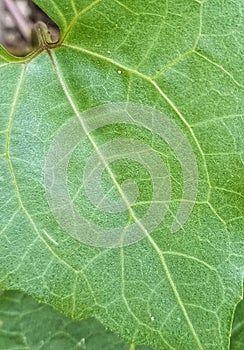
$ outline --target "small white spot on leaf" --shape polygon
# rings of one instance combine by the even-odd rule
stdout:
[[[82,338],[77,344],[78,347],[82,347],[85,343],[85,338]]]

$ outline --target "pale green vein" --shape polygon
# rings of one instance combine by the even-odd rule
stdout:
[[[133,26],[131,26],[130,30],[125,30],[125,34],[126,33],[123,37],[123,38],[119,43],[119,44],[115,46],[113,53],[116,53],[121,47],[123,51],[122,45],[123,46],[126,42],[127,40],[133,32],[135,28],[138,24],[139,22],[139,18],[136,18],[138,19],[134,22]]]
[[[40,276],[41,277],[44,279],[45,279],[45,276],[48,271],[53,263],[55,258],[54,256],[50,256],[52,257],[50,258],[48,263],[45,268],[42,272]]]
[[[1,68],[11,64],[10,62],[2,64],[1,63],[0,68]],[[1,57],[1,56],[0,55],[0,57]]]
[[[61,11],[59,7],[53,0],[49,0],[56,12],[57,14],[58,12],[59,17],[62,21],[65,29],[66,27],[67,29],[67,23],[66,19],[64,15]]]
[[[182,253],[175,251],[163,251],[162,253],[165,255],[170,255],[182,257],[187,259],[195,261],[206,267],[210,270],[216,272],[216,274],[218,273],[217,269],[214,267],[210,265],[206,262],[202,260],[197,258],[197,257]]]
[[[174,306],[163,320],[163,321],[160,326],[160,329],[162,329],[166,326],[164,325],[167,325],[168,320],[171,318],[176,309],[176,306]]]
[[[215,118],[214,117],[210,119],[201,120],[201,121],[195,123],[190,125],[193,128],[195,128],[201,125],[203,125],[213,123],[217,123],[220,121],[218,120],[233,119],[240,118],[244,118],[244,115],[242,114],[235,114],[233,115],[229,115],[219,116]]]
[[[10,226],[18,212],[19,212],[19,207],[13,214],[9,220],[8,221],[6,225],[1,229],[0,234],[1,236],[3,232],[4,233],[9,226]]]
[[[76,15],[72,20],[69,25],[66,31],[63,36],[61,41],[62,41],[68,37],[72,30],[72,29],[76,23],[80,16],[84,15],[87,12],[93,8],[103,0],[95,0],[89,5],[76,14]]]
[[[166,200],[162,200],[154,201],[156,200],[148,201],[139,201],[131,205],[134,207],[142,205],[154,203],[160,204],[164,203],[162,204],[168,203],[166,204],[173,203],[178,203],[183,202],[188,203],[201,204],[207,204],[207,201],[195,201],[183,199],[179,198],[179,199]]]
[[[175,284],[172,278],[164,257],[160,249],[156,243],[136,216],[134,212],[131,208],[129,203],[109,166],[101,153],[98,148],[95,142],[91,136],[85,124],[67,87],[63,77],[55,61],[54,57],[50,51],[49,55],[58,79],[66,97],[69,102],[85,133],[91,144],[98,155],[102,164],[104,164],[109,176],[113,182],[126,206],[130,214],[133,218],[135,223],[138,225],[149,241],[159,257],[161,263],[166,276],[168,280],[174,294],[177,302],[183,314],[195,341],[197,345],[198,349],[203,350],[203,348],[199,338],[190,319],[182,301],[178,292]],[[161,93],[170,104],[177,112],[177,109],[169,99],[160,89],[155,82],[150,81]],[[139,74],[143,76],[142,74],[137,72],[137,76]],[[181,116],[179,112],[177,113]],[[184,119],[182,115],[183,121]]]
[[[243,215],[239,216],[232,218],[226,221],[228,222],[226,223],[230,223],[236,221],[243,220]]]
[[[102,17],[110,24],[115,28],[118,28],[118,24],[114,22],[114,21],[110,19],[108,15],[105,14],[97,9],[95,10],[97,14],[98,14]],[[100,30],[95,27],[93,27],[94,29],[99,31]]]
[[[210,202],[207,203],[209,207],[217,218],[221,221],[224,226],[225,227],[226,227],[226,223],[223,218],[219,215]]]
[[[71,6],[75,14],[75,17],[77,15],[78,11],[77,12],[76,6],[74,0],[71,0]]]
[[[15,194],[12,196],[5,202],[4,203],[0,208],[0,210],[4,210],[2,209],[7,206],[11,201],[12,200],[15,198]]]
[[[205,171],[209,188],[211,187],[210,179],[208,171],[207,164],[206,160],[205,155],[195,134],[193,130],[190,126],[190,125],[186,120],[179,110],[176,106],[170,99],[162,90],[157,84],[155,81],[151,81],[150,79],[151,82],[155,87],[161,95],[168,103],[178,116],[190,132],[190,133],[192,137],[195,142],[200,153],[202,158]]]
[[[129,12],[137,16],[140,14],[132,10],[127,6],[118,0],[114,0],[115,4],[116,3],[125,9]]]
[[[102,256],[107,254],[107,250],[103,249],[105,250],[102,250],[88,261],[88,263],[84,264],[79,272],[80,272],[84,273],[86,269],[88,269],[98,258],[102,257]]]
[[[211,64],[218,68],[222,71],[227,75],[228,75],[231,80],[239,87],[243,89],[244,87],[244,85],[240,84],[224,67],[217,63],[213,61],[209,58],[200,53],[201,52],[195,51],[196,56],[197,55]]]
[[[199,41],[202,34],[202,28],[203,22],[202,24],[203,10],[203,3],[204,2],[200,3],[199,21],[199,30],[198,35],[194,44],[193,49],[194,50],[195,50],[197,46]]]
[[[226,192],[231,193],[233,194],[241,197],[244,198],[244,195],[241,193],[237,192],[233,190],[223,188],[221,187],[215,186],[211,188],[214,189]]]
[[[190,307],[199,309],[204,311],[208,313],[210,313],[216,316],[216,317],[218,320],[217,313],[216,311],[213,311],[200,305],[197,305],[193,303],[186,303],[186,305]]]
[[[195,50],[191,50],[184,53],[169,63],[165,66],[157,73],[152,77],[151,76],[151,80],[157,80],[164,72],[168,70],[174,66],[179,62],[183,60],[188,56],[192,54],[194,51]]]
[[[155,33],[155,36],[152,40],[151,38],[151,43],[148,48],[146,52],[145,51],[140,62],[139,63],[136,67],[137,71],[148,58],[150,54],[150,53],[154,47],[155,44],[158,40],[161,34],[163,28],[164,22],[162,21],[159,27],[159,29],[157,33]]]
[[[48,234],[46,230],[42,229],[44,230],[42,231],[50,242],[51,242],[55,245],[58,246],[58,243]]]
[[[206,152],[204,153],[206,157],[207,156],[233,156],[236,155],[234,156],[238,155],[241,156],[241,153],[237,151],[233,152]]]

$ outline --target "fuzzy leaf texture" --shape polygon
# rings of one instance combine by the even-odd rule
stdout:
[[[150,345],[159,350],[225,350],[229,348],[231,326],[235,307],[242,296],[244,256],[244,196],[243,185],[244,117],[244,77],[243,70],[244,4],[242,0],[165,0],[161,1],[103,0],[35,0],[37,4],[59,25],[61,32],[60,42],[38,50],[26,58],[14,58],[1,47],[0,56],[1,87],[0,92],[0,230],[1,234],[0,257],[0,286],[4,289],[20,289],[76,319],[95,317],[129,343]],[[133,243],[112,248],[84,242],[75,233],[96,237],[119,227],[125,236],[131,226],[146,233],[142,219],[149,211],[151,216],[144,222],[154,227],[149,234]],[[51,203],[46,181],[46,165],[55,172],[47,178],[50,189],[64,169],[58,165],[67,161],[66,182],[59,183],[59,189],[66,186],[73,206],[68,216],[65,210],[68,202],[54,189],[56,203]],[[103,124],[104,116],[99,109],[102,105],[111,106],[115,122]],[[116,145],[116,152],[110,160],[103,145]],[[155,180],[143,162],[143,153],[153,165]],[[101,162],[104,166],[100,178],[100,187],[94,186],[93,180],[99,171]],[[93,114],[86,111],[97,106],[94,113],[97,129],[88,125],[93,122]],[[78,132],[84,132],[80,144],[73,144]],[[82,230],[78,218],[82,217],[90,224]],[[136,112],[133,106],[147,106],[147,117],[143,108]],[[183,217],[187,217],[173,234],[172,225],[181,223]],[[130,109],[122,113],[123,103],[127,103]],[[152,111],[159,111],[150,121],[149,116]],[[162,187],[162,198],[157,196],[157,190]],[[91,163],[96,165],[94,174],[89,167]],[[87,171],[89,175],[84,186],[83,178]],[[64,137],[62,129],[71,131]],[[121,210],[123,202],[128,210]],[[60,207],[54,208],[60,198]],[[179,209],[183,216],[177,216]]]

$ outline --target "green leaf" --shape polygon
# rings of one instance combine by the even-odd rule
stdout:
[[[105,329],[99,322],[94,319],[90,319],[79,321],[71,320],[47,305],[38,303],[29,296],[17,291],[9,291],[0,296],[0,344],[2,350],[10,350],[14,349],[23,350],[34,350],[38,349],[53,350],[67,350],[78,349],[95,350],[99,349],[104,350],[127,350],[131,349],[146,350],[150,348],[146,347],[136,347],[127,345],[111,332]]]
[[[237,306],[234,319],[232,330],[231,341],[231,350],[242,350],[244,347],[244,304],[243,299]]]
[[[130,343],[150,344],[159,349],[191,349],[209,350],[228,349],[233,311],[242,294],[243,272],[243,214],[244,204],[243,179],[244,123],[243,112],[244,90],[243,60],[244,4],[242,0],[206,1],[185,0],[151,1],[90,1],[38,0],[37,4],[61,27],[61,41],[56,44],[46,44],[25,59],[13,58],[1,48],[0,133],[0,226],[1,238],[0,257],[1,261],[0,282],[3,289],[20,289],[75,318],[95,317]],[[121,247],[110,249],[103,234],[121,228]],[[100,188],[95,187],[93,182],[102,166],[107,169],[101,173]],[[132,235],[134,244],[122,244],[129,231]],[[96,169],[96,176],[88,176],[83,182],[83,174]],[[88,221],[88,227],[80,228],[79,217]],[[153,169],[153,177],[144,162],[150,161]],[[115,151],[123,158],[107,159]],[[94,238],[101,237],[105,244],[94,244]],[[103,147],[115,144],[110,154]],[[84,134],[80,144],[76,144],[80,131]],[[51,170],[55,174],[52,192]],[[153,228],[143,240],[148,226]],[[162,194],[162,199],[154,201],[158,193]],[[67,165],[67,179],[62,179]],[[110,212],[103,210],[108,203]],[[108,234],[108,242],[115,237]],[[73,200],[67,202],[67,193]]]

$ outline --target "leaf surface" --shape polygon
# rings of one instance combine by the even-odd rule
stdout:
[[[243,211],[244,207],[243,176],[243,126],[244,78],[242,64],[244,23],[243,18],[244,5],[242,1],[196,1],[192,0],[162,1],[90,1],[38,0],[37,3],[61,28],[61,42],[54,48],[37,52],[27,58],[17,60],[1,49],[0,132],[0,204],[1,259],[0,280],[3,288],[20,289],[52,305],[69,316],[80,318],[94,316],[121,336],[129,343],[150,344],[159,349],[191,349],[209,350],[228,349],[233,311],[242,294],[243,272]],[[141,218],[150,206],[154,187],[148,171],[135,161],[126,159],[116,160],[100,178],[105,198],[115,203],[124,198],[129,202],[130,191],[117,191],[122,183],[131,178],[137,185],[139,195],[129,212],[106,214],[89,201],[83,189],[82,175],[87,161],[95,149],[111,141],[118,142],[122,139],[133,138],[153,149],[163,162],[170,178],[172,191],[167,214],[150,235],[134,244],[114,249],[87,245],[72,237],[56,220],[49,206],[45,186],[45,166],[49,151],[63,127],[78,118],[87,128],[89,118],[82,119],[83,113],[93,107],[121,102],[134,103],[157,109],[180,129],[196,157],[198,172],[197,200],[185,198],[184,202],[193,202],[193,210],[180,230],[173,235],[171,228],[181,203],[188,172],[182,174],[182,164],[170,145],[151,129],[124,123],[111,124],[88,133],[72,153],[67,170],[67,187],[74,204],[80,214],[98,226],[96,233],[118,225],[126,228],[131,220],[137,223],[134,213]],[[190,177],[187,186],[194,188]],[[138,154],[138,149],[132,149],[131,154]],[[183,149],[180,141],[177,150]],[[190,153],[184,152],[187,161]]]

